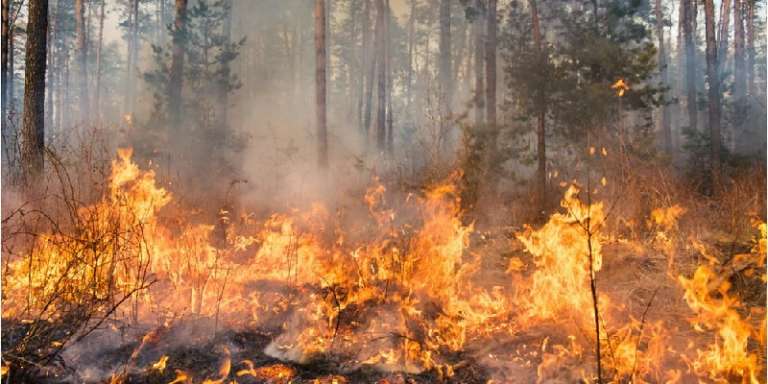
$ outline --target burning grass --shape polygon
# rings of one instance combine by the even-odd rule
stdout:
[[[565,193],[561,209],[541,225],[511,231],[497,228],[482,232],[463,222],[456,175],[400,199],[376,179],[360,201],[364,219],[338,208],[334,213],[322,205],[259,217],[223,210],[214,224],[192,220],[193,212],[175,203],[171,192],[158,185],[153,171],[141,170],[131,159],[131,151],[120,151],[112,166],[108,187],[98,202],[72,206],[71,223],[36,234],[22,251],[4,252],[3,295],[3,377],[49,382],[254,383],[432,382],[553,382],[596,381],[595,361],[602,362],[602,380],[614,382],[765,382],[765,223],[755,218],[753,236],[738,252],[689,239],[678,223],[690,208],[675,203],[657,207],[646,216],[645,237],[627,237],[609,228],[613,205],[571,185]],[[761,295],[745,297],[756,284]]]

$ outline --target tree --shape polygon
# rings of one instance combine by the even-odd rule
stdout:
[[[484,55],[485,53],[484,24],[485,19],[484,14],[484,4],[483,0],[475,0],[475,18],[473,23],[474,45],[474,74],[475,78],[474,91],[475,100],[474,101],[474,113],[475,125],[479,126],[483,124],[485,119],[484,110],[485,109],[484,102]]]
[[[451,15],[450,11],[451,7],[451,0],[441,0],[439,8],[439,88],[440,124],[439,142],[441,148],[445,146],[448,138],[448,122],[451,112],[452,80],[451,69]]]
[[[9,76],[9,48],[10,26],[10,16],[11,0],[2,0],[2,64],[0,84],[2,82],[2,93],[0,97],[2,105],[2,123],[5,127],[7,116],[8,86]]]
[[[722,0],[721,3],[719,27],[716,40],[718,43],[718,54],[717,52],[719,69],[722,72],[724,68],[727,55],[729,34],[729,27],[731,8],[731,0]],[[733,0],[735,4],[739,1]]]
[[[87,72],[88,74],[87,64],[88,60],[87,55],[86,29],[84,13],[85,9],[84,0],[75,0],[74,6],[75,10],[76,45],[77,55],[79,98],[79,109],[81,123],[90,116],[89,112],[88,85]]]
[[[29,0],[25,68],[25,86],[21,157],[24,170],[29,180],[34,180],[41,176],[43,170],[44,154],[44,144],[45,82],[47,45],[48,11],[48,0]]]
[[[385,150],[386,142],[386,82],[387,70],[385,60],[385,23],[387,22],[386,9],[386,5],[384,0],[376,0],[376,5],[377,17],[375,27],[376,55],[376,63],[378,71],[377,76],[377,104],[376,127],[377,149],[380,153]]]
[[[175,0],[175,17],[172,34],[172,59],[169,79],[167,87],[168,106],[170,121],[173,128],[178,128],[181,117],[181,108],[182,100],[181,95],[183,83],[184,64],[186,45],[186,25],[188,0]]]
[[[663,86],[668,86],[669,82],[668,75],[666,46],[664,36],[664,29],[665,19],[661,0],[656,0],[655,3],[656,32],[658,44],[658,65],[660,73],[660,80]],[[671,120],[671,114],[666,101],[663,101],[661,106],[662,110],[661,128],[664,140],[663,141],[664,149],[668,154],[672,154],[672,136],[670,120]]]
[[[487,30],[485,50],[486,96],[485,99],[487,123],[493,131],[497,131],[496,126],[497,122],[496,115],[496,57],[497,35],[497,0],[488,0],[488,5],[486,24],[487,22]],[[496,141],[491,140],[491,146]]]
[[[747,61],[746,68],[747,86],[749,95],[755,96],[757,91],[755,77],[755,70],[756,54],[754,40],[755,42],[755,34],[754,23],[755,15],[754,11],[755,7],[755,0],[745,0],[746,6],[746,39]]]
[[[547,104],[545,100],[548,95],[540,90],[536,102],[538,111],[537,116],[537,166],[538,189],[539,211],[542,213],[546,212],[547,177],[546,168],[546,122]],[[540,23],[540,19],[536,0],[529,0],[531,11],[532,33],[535,47],[536,62],[542,63],[541,68],[545,68],[547,59],[544,49]]]
[[[716,44],[715,31],[714,0],[705,0],[704,4],[705,8],[706,53],[708,90],[708,119],[710,138],[710,167],[712,180],[712,189],[715,194],[720,187],[720,143],[721,139],[720,126],[721,103],[720,84],[718,69],[718,60],[717,53],[718,49]]]
[[[326,15],[325,0],[315,0],[315,75],[316,123],[318,146],[318,164],[320,168],[328,168],[328,149],[326,112],[327,114],[326,97],[327,93],[326,88],[326,25]]]
[[[101,89],[102,67],[103,44],[105,9],[106,0],[101,0],[99,7],[99,19],[98,36],[96,46],[95,81],[94,90],[95,88],[94,107],[98,118],[101,119],[102,108],[101,103]]]
[[[697,112],[696,89],[696,64],[695,29],[694,25],[695,21],[695,14],[696,0],[681,0],[684,16],[683,25],[685,52],[686,94],[686,102],[689,121],[688,129],[694,132],[697,130]]]
[[[744,7],[745,0],[733,0],[734,8],[734,83],[733,85],[734,95],[738,101],[745,97],[747,89],[747,71],[745,59]]]

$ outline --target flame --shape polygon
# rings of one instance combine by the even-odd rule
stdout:
[[[737,309],[741,304],[738,299],[729,294],[730,284],[726,281],[722,281],[721,276],[708,266],[699,266],[693,276],[689,279],[683,276],[679,276],[679,282],[685,290],[684,299],[697,316],[691,320],[696,330],[712,329],[716,331],[717,336],[712,344],[706,348],[697,350],[698,356],[694,364],[694,369],[699,373],[706,373],[710,379],[724,379],[736,374],[751,383],[759,383],[758,376],[758,360],[757,355],[748,352],[748,345],[752,332],[752,326],[742,318]]]
[[[570,185],[561,202],[562,209],[540,227],[527,226],[515,235],[531,258],[521,253],[508,258],[506,273],[499,267],[500,281],[489,279],[480,266],[492,260],[470,246],[475,225],[462,221],[458,172],[398,202],[376,177],[359,202],[365,217],[356,228],[342,228],[341,213],[317,203],[306,209],[291,209],[258,218],[224,209],[214,225],[191,221],[192,211],[175,202],[171,193],[157,183],[154,171],[141,169],[131,159],[131,150],[119,150],[101,198],[78,209],[73,230],[40,234],[26,254],[9,259],[3,275],[3,318],[57,321],[69,304],[90,300],[104,307],[125,295],[129,298],[112,316],[146,324],[156,322],[158,314],[210,316],[228,325],[280,328],[264,352],[278,359],[303,363],[327,354],[350,357],[345,369],[371,368],[417,374],[430,369],[439,379],[448,381],[461,365],[455,358],[471,346],[532,329],[542,324],[569,336],[546,338],[536,350],[541,363],[527,361],[537,371],[539,383],[552,379],[593,381],[592,342],[587,330],[593,325],[593,306],[589,283],[602,270],[604,252],[614,260],[610,242],[603,202],[582,200],[578,186]],[[597,296],[606,331],[600,341],[610,353],[604,364],[618,382],[686,382],[682,366],[668,366],[667,360],[692,361],[692,375],[713,380],[727,380],[735,375],[756,383],[765,364],[748,344],[765,345],[765,312],[753,311],[749,315],[717,268],[701,265],[690,278],[673,276],[685,290],[684,300],[696,314],[692,326],[716,337],[710,345],[695,345],[683,352],[667,348],[669,324],[659,319],[632,318],[607,293]],[[668,257],[670,273],[679,235],[678,221],[686,211],[681,205],[653,209],[646,223],[655,236],[648,240]],[[761,233],[748,253],[734,255],[730,264],[765,280],[766,224],[756,220],[755,227]],[[292,366],[278,363],[258,367],[248,359],[233,376],[284,384],[300,376]],[[209,384],[232,382],[232,354],[225,347],[217,372],[203,382]],[[140,354],[165,334],[162,327],[145,334],[128,363],[135,364]],[[172,384],[193,383],[191,374],[177,369]],[[170,358],[165,354],[147,368],[163,373]],[[312,379],[318,383],[345,383],[347,378],[332,375]],[[591,147],[589,154],[607,156],[607,149]],[[126,380],[123,374],[111,377],[116,383]],[[718,259],[711,254],[705,257],[715,266]],[[693,248],[707,249],[693,241]],[[10,366],[2,365],[5,376]]]
[[[166,364],[168,360],[168,356],[167,355],[163,355],[159,360],[151,365],[151,369],[156,370],[161,373],[163,373],[166,367]]]
[[[616,82],[611,85],[611,89],[612,89],[616,90],[618,98],[619,97],[623,97],[626,91],[630,89],[627,83],[621,78],[619,78]]]
[[[554,319],[564,315],[572,315],[586,322],[591,320],[592,299],[589,288],[590,275],[600,271],[602,264],[600,229],[604,220],[603,203],[585,204],[577,198],[580,189],[572,185],[566,192],[561,204],[566,212],[553,214],[545,225],[537,230],[527,226],[526,231],[516,234],[518,238],[533,257],[533,263],[536,268],[531,278],[531,284],[528,296],[528,316],[539,320],[546,319]],[[592,261],[590,266],[590,252]]]

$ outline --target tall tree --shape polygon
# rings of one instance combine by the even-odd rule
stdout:
[[[74,5],[75,22],[76,44],[76,58],[78,69],[79,105],[80,123],[89,117],[88,83],[87,74],[88,73],[87,66],[88,61],[87,56],[87,49],[88,45],[86,39],[85,6],[85,0],[75,0]]]
[[[542,213],[546,212],[547,177],[546,170],[546,120],[547,106],[544,100],[545,95],[541,92],[536,103],[538,111],[537,116],[537,166],[538,191],[539,211]],[[532,33],[536,54],[541,61],[546,60],[545,55],[538,8],[536,0],[529,0],[532,25]]]
[[[386,76],[387,72],[385,60],[385,24],[387,20],[385,0],[376,0],[376,5],[377,17],[375,27],[376,53],[377,77],[377,104],[376,127],[377,149],[380,153],[385,150],[386,140]]]
[[[451,40],[451,0],[441,0],[439,10],[439,91],[440,121],[439,143],[442,148],[448,140],[448,121],[450,117],[451,110],[450,109],[452,89],[451,58],[452,53]]]
[[[474,45],[474,74],[475,78],[474,91],[474,113],[475,125],[479,126],[483,124],[485,119],[484,112],[484,95],[485,91],[484,82],[484,63],[485,41],[484,36],[485,8],[483,0],[475,0],[476,17],[473,23]]]
[[[655,0],[656,33],[658,41],[658,63],[660,74],[660,79],[663,87],[669,86],[667,62],[667,54],[664,36],[664,16],[662,0]],[[664,140],[663,142],[666,153],[672,153],[672,136],[670,120],[671,120],[671,114],[668,105],[665,100],[661,107],[662,111],[661,128]]]
[[[754,11],[755,7],[755,0],[745,0],[746,6],[746,17],[745,24],[747,39],[746,45],[747,55],[746,73],[747,79],[747,85],[748,93],[753,96],[756,95],[755,66],[755,43],[754,45],[755,38],[754,23],[755,15]]]
[[[708,90],[708,119],[710,138],[710,162],[713,192],[716,194],[720,187],[720,144],[721,140],[720,125],[721,123],[720,118],[721,108],[720,101],[721,97],[720,90],[720,83],[718,69],[718,59],[717,54],[718,48],[716,44],[715,29],[715,23],[714,0],[705,0],[704,4],[705,8],[706,53]]]
[[[696,71],[695,22],[695,14],[696,0],[681,0],[684,14],[684,23],[683,28],[685,44],[685,54],[686,92],[686,102],[689,121],[689,129],[693,131],[697,131],[697,111],[696,88]]]
[[[326,46],[326,13],[325,0],[316,0],[315,3],[315,69],[316,101],[316,123],[318,146],[318,165],[322,168],[327,168],[328,162],[327,123],[326,118],[327,109],[326,102],[326,69],[327,65]]]
[[[364,67],[363,71],[366,71],[363,98],[364,109],[363,116],[363,129],[364,142],[367,148],[372,116],[373,86],[375,75],[376,58],[375,52],[370,51],[378,47],[377,38],[371,31],[367,21],[365,27],[363,34],[364,46],[364,58],[363,63]],[[373,0],[365,0],[364,8],[365,20],[369,21],[371,16],[370,2]],[[376,21],[378,22],[378,15]]]
[[[229,108],[229,98],[230,90],[227,85],[222,83],[219,88],[220,100],[219,120],[222,127],[228,127],[229,122],[228,118]],[[222,35],[224,40],[224,44],[228,45],[231,41],[232,27],[232,12],[233,0],[225,0],[222,4],[224,14],[223,31]],[[231,76],[231,68],[230,61],[226,60],[222,65],[223,77],[228,80]]]
[[[105,8],[106,0],[101,0],[99,7],[99,20],[98,35],[96,44],[95,63],[96,68],[94,90],[95,94],[93,106],[99,120],[101,119],[101,90],[102,70],[103,40],[104,30]]]
[[[5,127],[7,115],[8,86],[9,76],[8,67],[9,61],[9,49],[10,23],[10,16],[11,0],[2,0],[2,56],[1,67],[2,65],[0,82],[2,85],[2,94],[0,94],[0,103],[2,103],[2,123]]]
[[[28,0],[28,12],[27,35],[25,66],[25,89],[21,155],[22,165],[29,181],[33,181],[42,175],[44,159],[44,132],[46,55],[47,51],[48,5],[48,0]]]
[[[126,89],[125,96],[126,100],[124,106],[129,114],[133,114],[135,105],[135,83],[136,77],[135,73],[138,61],[137,57],[139,52],[138,46],[139,16],[139,0],[130,0],[128,4],[129,8],[128,11],[129,18],[128,41],[127,47],[128,51],[126,67]]]
[[[718,64],[721,72],[724,68],[727,55],[729,35],[731,7],[731,0],[722,0],[721,3],[719,27],[716,40],[718,43]],[[737,0],[733,0],[734,2],[738,2]]]
[[[173,27],[172,42],[171,65],[167,91],[168,99],[168,111],[170,120],[173,128],[177,128],[181,118],[181,109],[182,101],[181,96],[183,84],[184,65],[186,41],[186,24],[188,0],[175,0],[175,18]]]
[[[486,91],[486,118],[488,124],[495,133],[497,130],[496,126],[497,122],[496,115],[497,110],[496,101],[496,58],[497,36],[497,0],[488,0],[487,6],[488,10],[487,15],[487,31],[485,53]],[[495,145],[495,139],[491,141],[491,145]]]
[[[737,100],[741,99],[746,95],[747,87],[747,71],[745,57],[744,9],[745,0],[733,0],[734,8],[734,81],[733,88],[734,94]]]

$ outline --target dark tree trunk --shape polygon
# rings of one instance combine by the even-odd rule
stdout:
[[[488,0],[487,32],[485,53],[486,75],[486,114],[487,122],[493,132],[497,132],[496,103],[496,57],[497,35],[497,0]]]
[[[172,56],[171,69],[167,92],[168,96],[168,103],[169,117],[173,128],[178,128],[181,118],[181,108],[182,102],[181,98],[183,83],[183,75],[185,55],[186,39],[186,17],[188,0],[175,0],[175,17],[173,34],[172,39]]]
[[[125,106],[127,109],[127,113],[132,115],[135,111],[135,89],[136,77],[135,73],[138,60],[137,56],[138,52],[139,4],[139,0],[131,0],[129,4],[130,8],[129,11],[130,25],[128,41],[128,53],[126,83]]]
[[[390,26],[390,7],[389,0],[385,0],[385,11],[384,34],[384,54],[385,82],[386,92],[385,96],[386,104],[386,146],[387,152],[390,156],[394,151],[393,117],[392,102],[392,97],[391,93],[392,89],[392,76],[390,71],[391,65],[391,55]]]
[[[696,89],[696,69],[695,36],[695,0],[682,0],[682,5],[684,8],[684,25],[683,25],[685,44],[685,50],[686,94],[686,101],[689,120],[689,128],[693,131],[697,131],[697,112]]]
[[[373,85],[375,78],[375,70],[377,58],[377,54],[370,51],[371,47],[378,47],[377,35],[371,36],[370,28],[366,27],[366,31],[368,34],[367,43],[366,47],[367,51],[365,62],[367,74],[365,80],[364,103],[363,126],[365,144],[367,148],[371,126],[372,114],[373,90]],[[370,0],[366,0],[365,7],[366,19],[370,20]],[[377,15],[377,24],[378,22],[378,13]],[[378,3],[379,0],[374,0]]]
[[[669,86],[666,46],[664,36],[664,15],[661,0],[655,0],[656,31],[658,42],[658,64],[660,72],[660,79],[663,86]],[[663,142],[665,151],[671,155],[672,151],[671,114],[665,97],[662,107],[661,129],[663,134]]]
[[[715,33],[714,0],[705,0],[706,53],[707,69],[707,78],[709,86],[708,95],[708,120],[710,136],[710,160],[713,192],[717,193],[720,187],[720,115],[721,111],[720,98],[720,86],[718,70],[717,45],[716,46]]]
[[[219,84],[220,98],[220,109],[219,113],[220,125],[224,129],[228,128],[229,122],[228,118],[229,108],[229,84],[231,73],[230,62],[226,62],[223,66],[222,71],[222,75],[223,81]],[[223,27],[224,31],[224,37],[226,44],[229,44],[231,39],[232,19],[232,12],[233,0],[227,0],[223,3],[225,8],[226,14]]]
[[[412,93],[414,69],[413,63],[414,59],[414,50],[415,42],[416,0],[410,0],[410,11],[408,25],[408,56],[406,78],[406,99],[409,110],[413,101],[413,97]]]
[[[0,82],[2,85],[2,92],[0,96],[0,103],[2,103],[2,124],[4,128],[7,123],[8,82],[9,78],[8,68],[9,50],[10,23],[10,10],[11,0],[2,0],[2,46],[1,77]]]
[[[318,146],[318,163],[319,167],[325,169],[328,165],[327,121],[326,120],[326,47],[326,15],[325,0],[315,0],[315,51],[316,69],[315,73],[316,95],[316,123]]]
[[[439,73],[439,93],[440,121],[439,144],[441,149],[444,149],[448,139],[449,122],[451,111],[450,109],[452,89],[451,62],[451,15],[450,11],[451,5],[451,0],[441,0],[439,11],[439,65],[438,69]]]
[[[45,83],[48,23],[48,0],[28,0],[28,17],[25,68],[25,86],[21,160],[28,181],[33,181],[39,180],[43,170],[44,155]]]
[[[737,100],[741,99],[746,95],[747,87],[747,75],[745,55],[744,13],[744,0],[734,0],[734,81],[733,88],[734,94]]]
[[[103,32],[104,30],[105,6],[106,0],[102,0],[100,4],[99,13],[99,28],[96,49],[96,63],[95,86],[94,109],[96,112],[98,118],[100,121],[102,117],[101,98],[101,87],[102,65]]]
[[[475,99],[474,104],[474,113],[475,125],[479,126],[483,124],[485,119],[484,112],[484,94],[485,90],[484,83],[484,51],[485,46],[484,35],[484,23],[485,19],[484,4],[483,0],[476,0],[475,5],[478,10],[477,17],[474,21],[473,25],[474,41],[474,66],[475,86],[474,95]]]
[[[386,140],[386,67],[384,53],[385,38],[384,33],[385,23],[387,19],[386,14],[385,0],[376,0],[377,18],[375,28],[376,51],[378,72],[377,77],[377,108],[376,125],[377,149],[380,153],[385,150]]]
[[[544,99],[545,95],[539,95],[537,122],[537,160],[538,198],[539,212],[544,215],[546,211],[547,178],[546,167],[546,120],[547,106]],[[531,10],[532,24],[532,34],[537,53],[544,60],[543,41],[540,24],[540,19],[536,0],[529,0]]]
[[[745,0],[746,6],[746,20],[745,24],[746,30],[747,48],[746,46],[747,54],[746,74],[747,78],[747,87],[749,95],[755,96],[757,91],[755,77],[755,46],[754,42],[755,38],[754,23],[755,16],[754,12],[755,4],[755,0]]]
[[[724,69],[726,61],[729,35],[729,27],[731,7],[731,0],[722,0],[721,4],[720,15],[719,29],[717,37],[717,41],[719,45],[717,54],[719,68],[720,72]],[[733,1],[737,3],[737,0]]]
[[[77,59],[79,96],[79,106],[78,110],[80,114],[79,122],[82,123],[89,117],[89,108],[90,104],[88,98],[87,61],[87,47],[86,36],[85,13],[85,0],[75,0],[74,6],[75,22]]]

